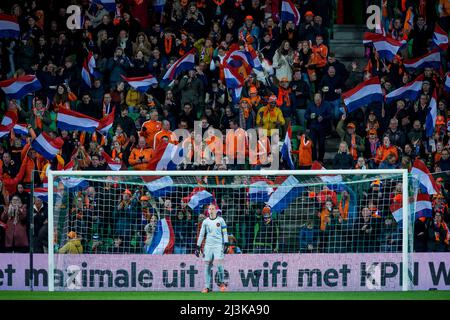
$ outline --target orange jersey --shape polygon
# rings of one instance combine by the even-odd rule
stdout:
[[[129,157],[129,164],[133,166],[134,170],[147,170],[148,166],[148,160],[149,162],[153,157],[153,150],[148,148],[134,148],[131,153]],[[141,157],[144,161],[146,160],[147,162],[144,162],[140,161]]]
[[[383,145],[377,148],[375,161],[378,165],[379,164],[386,159],[389,154],[392,153],[395,155],[397,161],[398,159],[398,152],[396,147],[391,145],[391,146],[387,148]]]
[[[139,135],[144,137],[148,146],[153,146],[155,134],[162,130],[162,125],[160,121],[150,120],[147,121],[142,124],[142,128]]]
[[[312,141],[310,140],[306,142],[305,135],[302,135],[300,139],[299,147],[299,151],[295,151],[291,152],[298,155],[298,160],[299,166],[311,166],[312,164]]]
[[[175,134],[172,131],[163,129],[159,131],[154,135],[153,143],[152,145],[154,150],[156,150],[157,147],[161,142],[164,137],[166,137],[168,138],[168,142],[171,143],[175,144],[177,143]]]

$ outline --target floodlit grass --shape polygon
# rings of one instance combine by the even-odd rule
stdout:
[[[0,291],[0,300],[204,300],[309,300],[450,300],[450,291],[421,291],[399,292],[303,292],[253,292],[249,293],[239,292],[227,292],[225,293],[215,292],[207,294],[202,294],[198,292],[51,292],[9,291]]]

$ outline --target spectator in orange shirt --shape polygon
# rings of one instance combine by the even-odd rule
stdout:
[[[139,137],[139,139],[138,146],[133,149],[132,150],[128,160],[130,165],[133,166],[134,171],[135,170],[146,170],[148,166],[148,164],[152,158],[153,156],[153,150],[147,147],[146,140],[144,137]]]
[[[323,38],[321,35],[317,35],[316,38],[316,45],[312,46],[311,49],[312,49],[311,60],[310,65],[314,65],[317,69],[321,69],[325,67],[327,63],[328,50],[327,46],[323,44]]]
[[[140,136],[144,137],[146,142],[147,146],[153,146],[154,144],[154,140],[155,134],[162,130],[162,125],[161,123],[158,119],[158,112],[155,110],[150,113],[150,120],[147,121],[143,123],[140,133]]]
[[[170,122],[166,120],[162,120],[162,130],[158,131],[154,136],[153,147],[154,150],[156,150],[157,146],[162,142],[164,137],[168,138],[166,140],[170,143],[177,143],[175,134],[171,131],[170,130]]]
[[[298,150],[294,151],[292,151],[293,154],[297,154],[298,156],[298,163],[299,169],[303,170],[307,170],[311,168],[312,164],[312,141],[309,136],[305,133],[306,134],[299,135],[297,136],[299,141],[299,145]]]
[[[382,162],[387,158],[389,154],[393,153],[395,156],[395,160],[398,161],[398,153],[397,149],[393,144],[392,146],[390,140],[389,136],[384,136],[383,141],[383,145],[379,146],[376,152],[375,163],[378,165]]]

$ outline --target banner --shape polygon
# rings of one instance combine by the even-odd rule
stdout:
[[[402,275],[401,253],[384,253],[380,254],[279,254],[257,255],[226,255],[224,260],[225,276],[229,291],[374,291],[400,291],[402,287]],[[55,255],[55,291],[200,291],[203,287],[203,260],[192,255],[104,255]],[[29,290],[32,284],[35,290],[48,291],[47,270],[47,255],[37,253],[33,258],[34,268],[30,271],[29,254],[0,254],[0,290]],[[450,290],[450,253],[417,253],[412,256],[410,274],[413,280],[412,290]],[[215,290],[218,278],[214,267]]]

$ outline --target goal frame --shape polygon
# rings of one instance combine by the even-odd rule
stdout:
[[[294,175],[298,176],[327,175],[368,175],[397,174],[402,175],[402,195],[408,195],[409,186],[408,177],[409,173],[407,169],[376,169],[360,170],[353,169],[349,170],[241,170],[219,171],[58,171],[48,170],[48,224],[49,228],[48,233],[48,291],[52,292],[55,290],[54,285],[54,269],[55,265],[54,258],[54,192],[54,182],[56,177],[73,177],[88,176],[95,177],[118,176],[201,176],[234,176],[238,175],[243,176],[287,176]],[[409,226],[409,196],[402,196],[402,203],[403,228],[402,237],[402,291],[408,291],[410,282],[409,279],[409,235],[410,231]]]

